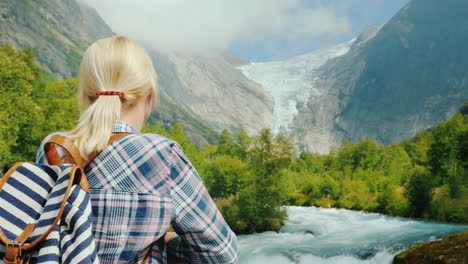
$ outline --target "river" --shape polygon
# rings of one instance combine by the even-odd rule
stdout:
[[[320,264],[324,263],[331,264],[387,264],[392,262],[394,256],[400,252],[416,244],[434,240],[446,234],[457,231],[468,230],[468,225],[456,225],[421,221],[407,218],[391,217],[380,214],[340,209],[332,209],[313,207],[303,207],[289,206],[285,208],[288,214],[288,219],[279,233],[268,232],[239,236],[240,246],[240,263],[245,264],[255,263],[278,264],[284,264],[293,263],[298,264],[307,263]]]

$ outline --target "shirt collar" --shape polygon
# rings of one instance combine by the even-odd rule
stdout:
[[[115,122],[114,127],[112,131],[112,133],[128,133],[141,134],[139,130],[128,124],[122,121],[119,120]]]

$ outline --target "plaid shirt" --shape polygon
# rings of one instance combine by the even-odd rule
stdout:
[[[93,212],[93,230],[99,258],[101,263],[139,263],[150,253],[149,263],[166,263],[166,251],[190,263],[238,263],[237,238],[226,223],[207,191],[198,174],[177,143],[162,136],[154,134],[141,134],[138,130],[123,122],[117,121],[112,133],[129,132],[133,133],[114,142],[98,155],[85,169],[90,187],[90,193]],[[43,145],[53,134],[43,141],[37,155],[37,163],[47,164],[43,151]],[[166,246],[164,237],[171,223],[176,233]]]

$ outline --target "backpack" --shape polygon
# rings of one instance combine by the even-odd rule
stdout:
[[[18,163],[8,170],[0,181],[0,263],[10,264],[43,263],[99,263],[96,251],[92,230],[92,210],[90,200],[88,181],[84,173],[84,168],[98,153],[91,154],[87,161],[81,158],[78,150],[71,140],[61,135],[56,135],[44,144],[44,149],[49,165],[45,165],[27,162]],[[112,136],[107,144],[110,143],[130,133],[120,133]],[[56,146],[60,146],[64,151],[65,160],[61,159]]]

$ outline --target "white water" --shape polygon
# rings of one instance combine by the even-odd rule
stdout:
[[[402,218],[385,216],[380,214],[359,212],[342,209],[329,209],[313,207],[292,207],[286,207],[289,218],[279,233],[271,232],[249,235],[239,235],[240,245],[240,263],[245,264],[252,263],[285,264],[290,263],[364,264],[384,264],[391,263],[396,254],[416,244],[437,239],[441,236],[456,231],[468,230],[468,226],[446,224],[420,221]]]
[[[272,95],[274,100],[273,119],[273,130],[276,134],[280,127],[287,127],[297,113],[297,104],[307,102],[309,96],[319,96],[320,92],[315,88],[315,83],[319,77],[316,75],[316,69],[332,58],[346,54],[350,48],[355,39],[349,42],[322,49],[303,55],[291,58],[285,61],[279,61],[256,63],[255,62],[239,67],[246,77],[260,84]]]

